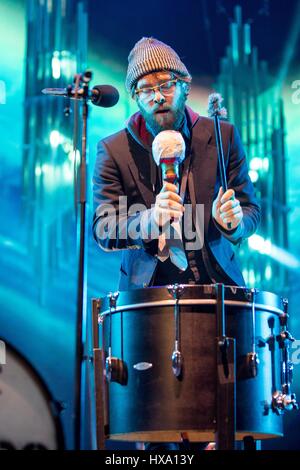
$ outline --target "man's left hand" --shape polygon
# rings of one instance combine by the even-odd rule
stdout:
[[[243,216],[243,212],[239,201],[235,197],[235,193],[233,189],[229,189],[224,193],[223,189],[221,186],[217,197],[213,203],[212,210],[212,214],[214,218],[217,222],[224,230],[233,230],[238,227],[242,220]],[[232,224],[231,225],[230,229],[228,227],[228,223]]]

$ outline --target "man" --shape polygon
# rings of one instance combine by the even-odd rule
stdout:
[[[226,122],[221,122],[221,127],[227,178],[229,188],[224,194],[220,181],[213,120],[200,116],[187,106],[186,102],[191,86],[191,75],[174,50],[165,44],[153,38],[142,38],[129,54],[126,87],[140,110],[129,119],[125,129],[101,141],[98,145],[98,152],[94,175],[94,198],[95,210],[93,228],[95,239],[104,250],[123,249],[119,289],[124,290],[175,283],[202,284],[220,282],[231,285],[244,285],[243,277],[235,260],[231,244],[237,244],[255,232],[260,218],[260,210],[254,195],[253,186],[249,178],[245,156],[239,136],[234,126]],[[166,135],[169,139],[172,131],[183,140],[183,161],[180,165],[178,184],[162,181],[161,168],[156,165],[157,157],[156,153],[163,139],[152,147],[154,139]],[[185,209],[189,204],[193,208],[185,220],[192,219],[199,243],[188,249],[186,233],[177,231],[177,254],[172,252],[172,240],[166,236],[166,227],[182,229]],[[203,224],[198,225],[196,206],[204,208]]]

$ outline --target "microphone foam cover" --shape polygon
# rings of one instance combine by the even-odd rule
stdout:
[[[169,159],[175,161],[179,164],[184,160],[185,156],[185,142],[180,132],[173,130],[164,130],[159,133],[155,138],[152,145],[152,153],[156,164],[159,165],[162,160],[165,161]]]

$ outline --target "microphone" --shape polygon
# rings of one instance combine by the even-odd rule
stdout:
[[[115,105],[118,101],[119,99],[119,93],[117,89],[110,85],[97,85],[93,87],[92,92],[92,96],[91,100],[94,105],[104,107],[111,107]]]
[[[172,130],[166,130],[159,133],[155,138],[152,145],[152,151],[155,162],[159,167],[160,164],[162,171],[162,177],[164,181],[174,184],[177,184],[179,179],[179,164],[185,159],[185,142],[180,132]]]
[[[119,94],[118,90],[114,87],[110,85],[95,85],[92,89],[88,91],[88,95],[87,97],[94,105],[104,107],[106,108],[114,106],[119,100]],[[82,88],[79,88],[76,93],[73,87],[70,85],[66,88],[46,88],[42,90],[42,93],[46,95],[67,97],[73,99],[84,99],[86,91]]]

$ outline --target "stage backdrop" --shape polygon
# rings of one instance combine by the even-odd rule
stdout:
[[[241,266],[248,286],[268,290],[288,298],[290,303],[290,328],[296,339],[291,348],[294,362],[294,391],[300,395],[300,323],[299,319],[300,289],[300,207],[300,152],[299,137],[300,95],[299,40],[300,9],[298,1],[292,1],[282,7],[282,2],[245,2],[244,11],[235,9],[235,2],[202,2],[190,1],[182,3],[152,1],[150,8],[131,1],[125,2],[46,1],[2,0],[0,7],[0,126],[1,130],[0,171],[1,222],[0,227],[0,338],[17,349],[42,378],[51,394],[62,410],[60,414],[67,448],[74,446],[74,384],[78,247],[76,235],[76,208],[74,202],[74,174],[73,127],[74,103],[70,117],[64,114],[65,102],[63,98],[48,98],[39,94],[41,89],[48,86],[64,87],[73,80],[73,74],[89,67],[93,72],[93,84],[112,84],[120,93],[119,103],[111,109],[90,107],[88,134],[88,285],[88,321],[87,338],[91,336],[90,313],[91,298],[100,297],[117,289],[120,258],[120,253],[105,253],[96,246],[91,234],[92,206],[91,180],[98,140],[122,128],[130,115],[136,111],[136,105],[126,94],[124,85],[127,56],[134,43],[144,36],[153,36],[168,43],[176,49],[193,75],[194,84],[189,103],[199,113],[206,115],[208,93],[220,89],[227,99],[229,118],[239,127],[248,156],[249,169],[263,207],[265,217],[256,237],[239,250]],[[286,413],[284,438],[263,443],[263,449],[299,449],[299,413]],[[236,74],[234,81],[227,68],[232,62],[238,71],[241,58],[235,53],[242,50],[249,59],[249,71],[258,66],[261,88],[249,97],[246,92],[252,77]],[[91,449],[96,445],[93,431],[94,415],[87,406],[84,446]],[[255,128],[257,119],[266,146],[254,147],[250,137],[242,130],[248,126]],[[256,103],[261,111],[260,115],[250,111],[246,117],[239,113],[244,101],[237,101],[236,89],[249,108]]]

